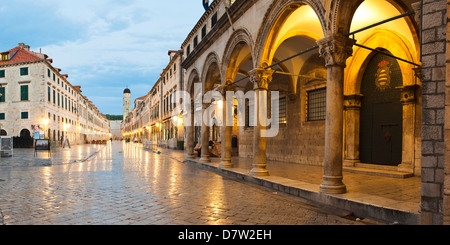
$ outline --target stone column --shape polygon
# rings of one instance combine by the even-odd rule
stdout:
[[[402,161],[398,168],[400,172],[414,173],[414,169],[415,139],[415,119],[416,103],[415,92],[418,85],[407,85],[401,88],[401,96],[400,100],[402,104],[403,108],[402,143]]]
[[[256,110],[255,118],[256,124],[253,131],[254,137],[253,145],[254,149],[253,166],[252,170],[250,171],[250,175],[255,176],[268,176],[269,174],[266,168],[266,137],[262,132],[266,130],[267,109],[267,95],[268,85],[271,81],[274,70],[269,69],[257,68],[249,72],[251,82],[254,84],[255,98],[255,106]],[[262,113],[265,109],[266,113]]]
[[[186,131],[186,158],[189,159],[193,159],[195,158],[194,149],[194,140],[195,142],[194,135],[194,104],[192,101],[191,104],[188,114],[189,113],[191,114],[186,117],[189,121],[190,125],[185,127]]]
[[[350,167],[355,165],[355,163],[360,162],[359,153],[360,137],[359,139],[360,129],[360,117],[361,103],[362,95],[350,95],[344,97],[344,108],[346,115],[346,122],[344,126],[345,136],[345,145],[344,166],[348,166]]]
[[[205,163],[210,162],[209,144],[210,132],[209,133],[210,128],[206,123],[203,117],[203,114],[205,110],[209,107],[209,104],[202,104],[202,110],[201,137],[201,156],[200,161]]]
[[[335,34],[322,39],[318,40],[319,50],[320,56],[324,58],[327,69],[326,109],[325,138],[324,173],[323,177],[324,181],[320,186],[320,191],[326,193],[346,193],[346,185],[342,182],[343,144],[343,96],[344,72],[347,58],[352,55],[352,47],[355,41],[349,38]]]
[[[234,84],[229,86],[223,87],[221,92],[223,97],[222,118],[222,122],[223,124],[221,130],[222,130],[221,137],[221,161],[219,165],[220,168],[229,168],[233,167],[231,160],[232,142],[231,144],[232,138],[233,114],[232,113],[234,106],[234,101],[232,97],[227,99],[226,94],[227,91],[233,91],[235,88]]]

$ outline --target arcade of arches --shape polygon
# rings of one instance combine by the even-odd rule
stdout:
[[[343,180],[343,168],[359,166],[380,166],[412,176],[421,176],[421,81],[417,73],[420,69],[420,54],[419,25],[412,14],[360,31],[364,27],[411,11],[411,4],[417,1],[377,0],[353,1],[304,1],[286,0],[281,1],[256,1],[258,11],[265,9],[258,25],[248,25],[244,18],[252,18],[254,13],[248,10],[217,38],[194,58],[183,64],[186,74],[185,88],[192,98],[191,127],[186,127],[186,154],[189,159],[200,157],[200,161],[209,162],[211,157],[208,147],[210,140],[219,141],[221,146],[220,167],[225,168],[233,167],[232,156],[252,158],[253,166],[250,174],[256,176],[271,175],[267,169],[267,159],[295,163],[323,166],[323,183],[319,186],[322,193],[345,193],[347,188]],[[270,119],[279,121],[279,129],[275,137],[262,137],[261,132],[272,127],[259,119],[253,126],[250,122],[262,112],[254,109],[255,104],[264,109]],[[194,105],[193,101],[209,91],[222,92],[222,100]],[[219,121],[234,120],[234,126],[218,126],[204,122],[202,112],[207,108],[214,110],[213,116],[209,120]],[[232,101],[225,101],[225,91],[239,92],[256,91],[254,100],[236,98]],[[271,115],[271,91],[279,91],[279,115]],[[234,107],[233,115],[227,115],[226,107]],[[193,150],[198,142],[202,145],[200,151]],[[235,108],[246,108],[240,112]],[[244,123],[237,123],[240,117]]]

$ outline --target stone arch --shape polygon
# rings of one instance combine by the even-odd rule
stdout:
[[[355,13],[360,6],[366,0],[337,0],[330,2],[326,9],[329,9],[328,15],[326,17],[326,31],[327,35],[336,34],[346,34],[350,33],[351,24],[353,23]],[[389,3],[397,9],[401,13],[406,13],[408,8],[401,0],[381,0]],[[418,26],[415,22],[412,16],[407,16],[405,18],[409,25],[414,28],[416,33],[418,30]]]
[[[203,93],[210,90],[214,88],[214,84],[218,81],[222,81],[221,65],[219,57],[216,52],[211,52],[206,58],[206,60],[203,66],[203,68],[201,76],[201,80],[203,91]]]
[[[360,42],[360,44],[370,47],[386,49],[397,56],[411,62],[417,62],[414,55],[410,51],[412,47],[400,34],[387,30],[376,30]],[[358,94],[360,90],[363,71],[367,65],[371,55],[373,56],[374,52],[358,47],[354,48],[353,56],[347,60],[347,68],[345,72],[345,78],[344,80],[346,84],[344,94]],[[403,74],[408,74],[403,80],[403,85],[410,85],[414,83],[412,74],[414,66],[405,62],[399,61],[400,67]]]
[[[326,9],[329,9],[328,15],[326,17],[326,35],[339,34],[345,34],[349,33],[350,27],[352,22],[353,16],[355,12],[359,6],[364,0],[338,0],[334,1],[331,1]]]
[[[275,30],[279,29],[283,25],[285,20],[295,11],[302,6],[306,5],[312,8],[320,23],[322,31],[325,36],[326,30],[326,25],[325,10],[322,5],[321,1],[313,0],[297,1],[299,0],[284,0],[280,1],[273,1],[266,13],[257,37],[255,44],[255,57],[254,55],[255,64],[263,66],[269,62],[267,56],[267,50],[273,46],[274,39],[277,34]]]
[[[188,93],[193,94],[193,89],[194,83],[199,82],[200,80],[200,76],[197,70],[197,69],[194,68],[194,69],[190,71],[190,73],[188,77],[186,89]]]
[[[235,31],[231,36],[228,41],[223,55],[222,68],[222,72],[225,76],[225,79],[223,79],[222,84],[225,84],[229,80],[233,81],[239,71],[239,68],[241,64],[251,59],[253,59],[254,55],[254,42],[251,36],[247,30],[243,28]],[[242,58],[238,60],[239,53],[246,45],[249,50],[250,54],[243,54],[247,56]],[[253,61],[253,66],[255,65]]]

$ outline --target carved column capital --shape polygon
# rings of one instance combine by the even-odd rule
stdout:
[[[356,95],[350,95],[344,96],[344,110],[360,110],[361,106],[362,95],[358,95],[354,94]]]
[[[338,35],[334,35],[318,40],[317,43],[319,46],[319,52],[320,56],[324,58],[326,66],[339,66],[346,67],[346,61],[348,57],[352,56],[353,50],[353,46],[357,41],[344,36]]]
[[[234,83],[230,80],[227,80],[226,84],[225,85],[221,85],[219,89],[218,87],[218,91],[224,96],[225,96],[227,91],[236,91],[236,87],[237,88],[235,84],[231,84]]]
[[[249,72],[250,80],[254,85],[254,89],[264,90],[268,90],[268,85],[272,80],[272,76],[275,71],[271,69],[257,68],[250,71]]]

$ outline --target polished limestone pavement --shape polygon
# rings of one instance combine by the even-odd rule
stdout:
[[[178,151],[169,152],[161,150],[160,152],[144,149],[141,145],[114,141],[104,145],[79,145],[69,148],[53,150],[51,159],[44,151],[34,158],[34,151],[17,149],[13,158],[0,158],[0,223],[6,225],[215,225],[306,225],[381,224],[370,219],[343,218],[348,214],[346,211],[308,202],[302,199],[250,183],[245,183],[198,167],[180,160]]]

